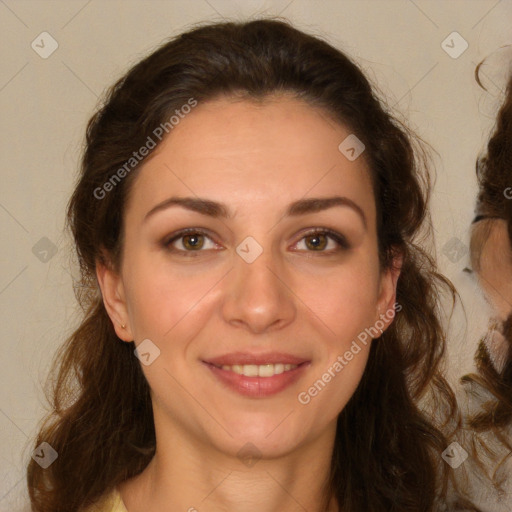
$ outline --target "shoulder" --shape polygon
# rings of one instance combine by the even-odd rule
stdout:
[[[87,508],[82,511],[84,512],[128,512],[124,505],[121,498],[120,494],[117,488],[115,488],[109,492],[105,493],[96,503]]]
[[[512,457],[509,447],[503,443],[492,429],[481,432],[476,431],[469,425],[469,419],[480,413],[487,413],[487,404],[497,401],[495,396],[478,381],[467,380],[462,382],[461,392],[458,396],[463,422],[462,427],[455,435],[455,439],[466,451],[467,457],[460,466],[455,469],[454,478],[466,497],[482,512],[510,512],[512,508]],[[502,430],[503,437],[508,440],[512,439],[512,425]]]

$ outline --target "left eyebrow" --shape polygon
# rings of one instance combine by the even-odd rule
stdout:
[[[363,209],[359,205],[349,198],[342,196],[335,196],[331,197],[302,199],[291,203],[288,207],[285,214],[287,216],[295,216],[319,212],[333,207],[340,206],[349,207],[355,211],[360,216],[365,228],[367,228],[367,220]]]
[[[144,221],[157,212],[164,210],[173,206],[178,206],[200,214],[216,218],[232,218],[234,215],[225,204],[203,198],[191,197],[179,197],[175,196],[167,199],[153,207],[145,216]],[[326,197],[301,199],[289,204],[285,212],[285,216],[292,216],[292,217],[314,213],[322,211],[338,206],[349,207],[355,211],[361,218],[365,228],[367,228],[367,221],[366,216],[362,208],[352,200],[343,196]]]

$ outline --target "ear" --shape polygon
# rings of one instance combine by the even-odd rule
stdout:
[[[392,263],[390,267],[384,270],[381,275],[378,300],[377,304],[376,321],[379,320],[385,324],[383,330],[387,329],[394,319],[395,313],[396,292],[398,279],[401,271],[403,260],[403,254],[396,252],[393,257]],[[397,309],[398,311],[402,308],[398,305]]]
[[[131,328],[126,303],[124,288],[121,276],[107,264],[99,261],[96,262],[96,274],[101,291],[105,308],[112,322],[117,335],[122,341],[130,342],[134,340]]]

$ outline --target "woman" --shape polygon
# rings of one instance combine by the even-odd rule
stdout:
[[[202,26],[178,36],[136,65],[111,89],[103,107],[90,119],[81,175],[67,211],[83,275],[80,287],[86,315],[57,361],[52,413],[38,436],[36,446],[46,441],[59,455],[44,471],[34,460],[28,468],[28,482],[34,511],[122,510],[139,511],[191,510],[429,511],[442,502],[449,474],[440,455],[448,444],[430,410],[418,404],[437,390],[435,408],[450,414],[453,398],[439,370],[446,344],[439,316],[439,291],[454,288],[438,273],[430,256],[414,240],[429,233],[428,201],[429,176],[420,153],[413,150],[414,139],[383,108],[360,70],[339,50],[276,19]]]
[[[476,502],[481,501],[483,510],[495,512],[512,509],[512,482],[510,478],[512,443],[512,215],[512,74],[508,81],[504,101],[499,111],[494,131],[488,143],[486,154],[477,160],[477,173],[479,188],[476,216],[472,224],[470,253],[473,270],[493,312],[489,330],[481,341],[475,357],[477,373],[463,377],[469,400],[469,411],[466,419],[468,434],[472,439],[475,464],[472,471],[473,483],[467,487],[468,494]],[[476,71],[477,81],[481,84],[479,77],[480,64]]]

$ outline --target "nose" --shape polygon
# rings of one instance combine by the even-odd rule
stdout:
[[[287,280],[283,265],[279,263],[279,258],[269,250],[264,250],[256,259],[250,263],[238,254],[234,254],[234,269],[230,272],[229,283],[225,289],[222,311],[225,321],[237,327],[244,328],[255,334],[276,329],[281,329],[292,322],[296,315],[296,307],[295,296]]]

